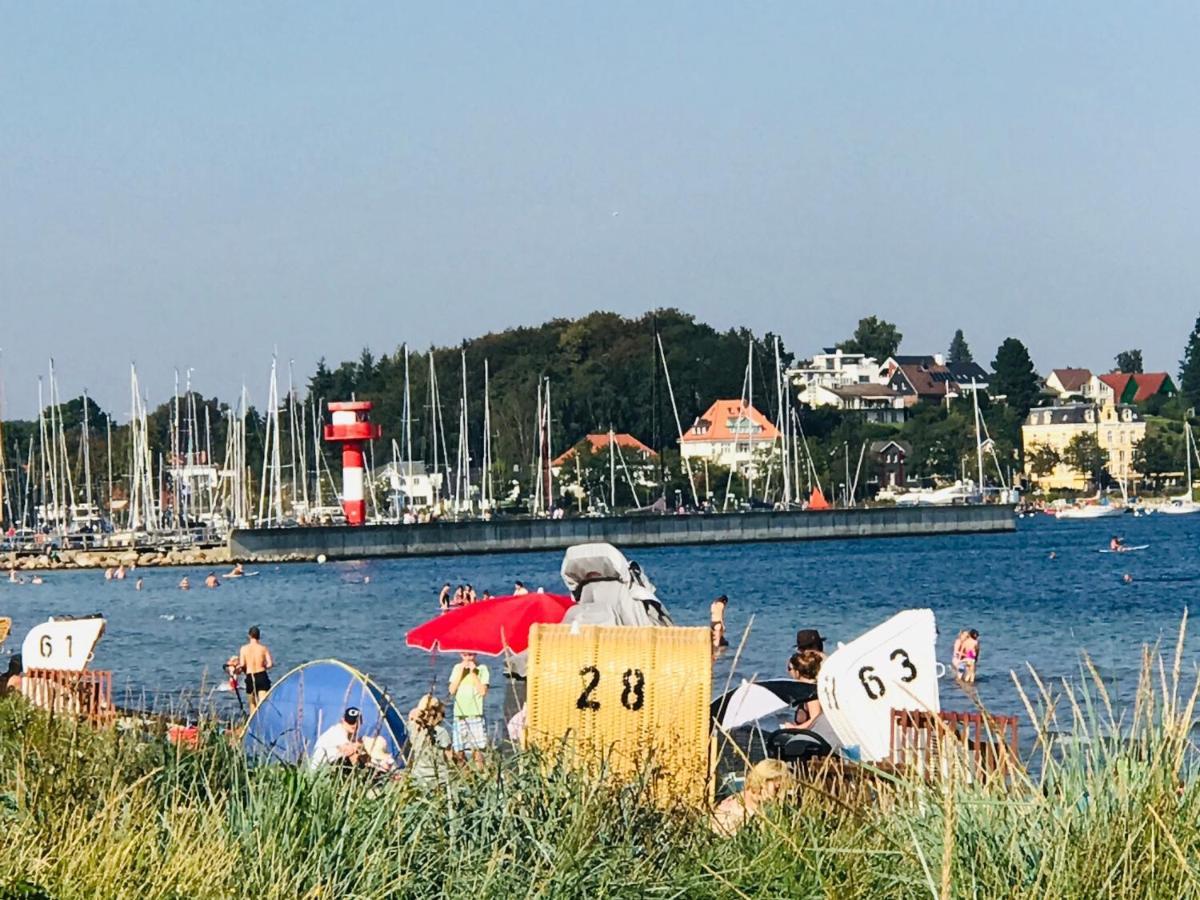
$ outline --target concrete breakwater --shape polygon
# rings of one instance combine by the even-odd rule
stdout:
[[[607,542],[622,548],[659,546],[937,535],[1014,531],[1015,517],[1011,504],[939,507],[886,507],[808,512],[770,512],[684,516],[585,518],[557,520],[537,519],[496,519],[491,521],[445,522],[417,525],[387,525],[235,530],[230,536],[229,552],[232,559],[267,562],[381,557],[406,557],[561,550],[578,543]]]

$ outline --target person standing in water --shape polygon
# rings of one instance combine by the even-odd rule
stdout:
[[[712,645],[713,649],[718,650],[729,645],[725,635],[725,615],[728,599],[726,595],[722,594],[713,601],[710,607],[710,621]]]
[[[439,594],[438,603],[440,609],[444,611],[450,609],[451,587],[449,583],[444,583]]]
[[[980,649],[979,632],[971,628],[961,640],[960,648],[961,658],[961,680],[965,683],[974,683],[976,679],[978,660]]]
[[[262,697],[269,691],[271,684],[268,671],[274,664],[270,651],[260,640],[260,629],[256,626],[251,626],[248,631],[249,641],[240,648],[238,659],[238,669],[245,674],[245,688],[250,704],[251,711],[256,709]]]

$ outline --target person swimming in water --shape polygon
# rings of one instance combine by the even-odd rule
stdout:
[[[178,587],[182,590],[190,590],[190,582],[188,578],[184,576],[179,583]]]
[[[215,588],[220,586],[220,583],[215,573],[209,572],[205,579],[205,588]]]

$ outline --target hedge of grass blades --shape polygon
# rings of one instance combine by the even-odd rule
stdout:
[[[96,730],[32,710],[17,697],[0,701],[0,896],[66,898],[129,896],[307,898],[432,897],[1200,897],[1200,804],[1190,732],[1197,696],[1195,673],[1184,674],[1181,643],[1165,658],[1155,649],[1146,651],[1135,704],[1115,710],[1100,674],[1084,659],[1079,680],[1050,686],[1029,671],[1017,678],[1032,724],[1033,753],[1027,767],[985,783],[952,764],[937,781],[881,774],[850,787],[814,777],[799,784],[797,797],[774,807],[730,838],[714,836],[702,812],[656,807],[647,786],[591,780],[531,755],[495,758],[485,773],[463,772],[437,791],[275,766],[252,767],[217,725],[207,726],[198,749],[182,749],[145,730]]]

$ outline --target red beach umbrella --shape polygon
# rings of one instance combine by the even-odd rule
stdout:
[[[407,646],[451,652],[472,652],[499,656],[506,649],[513,653],[521,653],[528,649],[530,627],[538,623],[558,624],[574,602],[569,596],[540,593],[491,598],[449,610],[409,631],[406,637]]]

